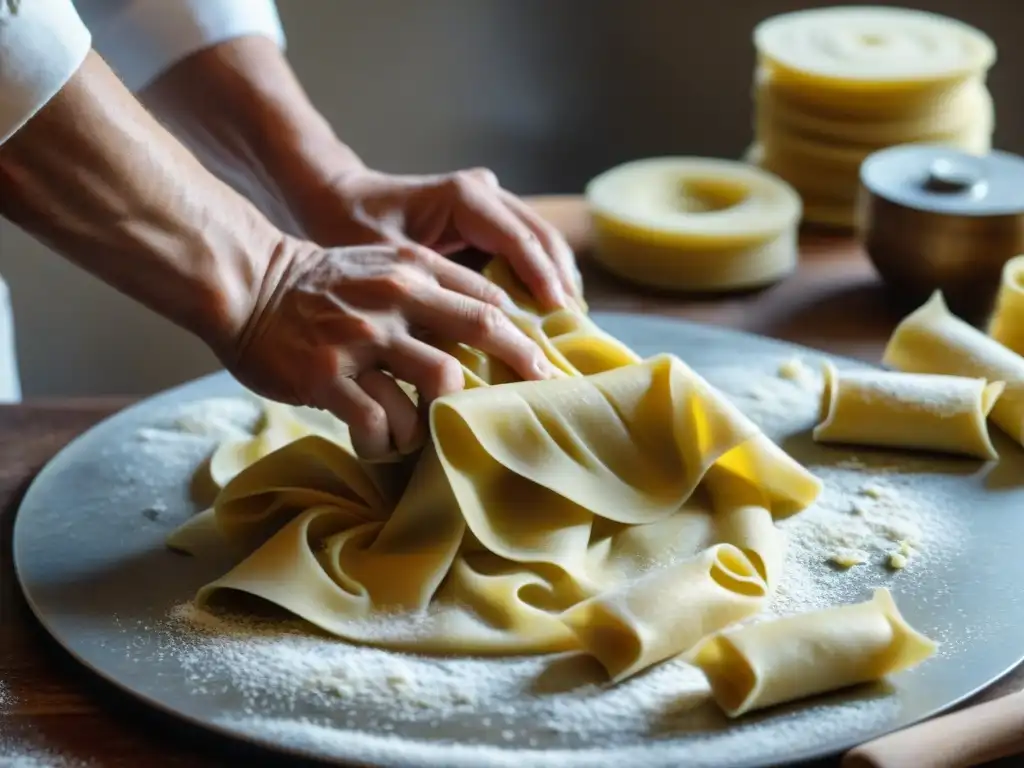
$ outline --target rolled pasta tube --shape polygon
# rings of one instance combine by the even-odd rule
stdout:
[[[1003,269],[1001,283],[988,331],[992,338],[1018,354],[1024,355],[1024,254],[1007,262]]]
[[[716,511],[715,518],[719,537],[722,541],[736,546],[749,558],[760,576],[764,579],[770,594],[774,592],[782,577],[786,553],[786,541],[781,530],[777,527],[770,511],[762,505],[742,505]]]
[[[1005,389],[992,408],[990,416],[997,425],[1018,443],[1024,444],[1024,358],[951,313],[940,292],[936,290],[927,302],[904,319],[896,328],[882,357],[885,364],[904,372],[942,374],[982,378],[1005,382]]]
[[[561,618],[576,635],[583,649],[598,659],[616,683],[651,665],[687,651],[707,635],[754,614],[763,606],[767,588],[753,565],[740,549],[728,544],[719,544],[673,566],[656,570],[625,586],[579,603],[564,613]]]
[[[715,702],[729,717],[738,717],[752,711],[876,680],[919,664],[934,653],[936,644],[910,626],[901,615],[889,591],[881,587],[869,601],[786,617],[721,632],[705,640],[686,657],[707,676]]]
[[[932,374],[916,374],[871,370],[839,371],[827,360],[823,366],[825,382],[822,404],[821,422],[813,430],[813,438],[819,442],[902,448],[963,455],[988,460],[999,458],[988,433],[987,417],[1005,388],[1004,382],[987,383],[984,379]]]

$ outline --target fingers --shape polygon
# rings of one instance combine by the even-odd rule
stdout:
[[[481,172],[463,172],[452,175],[448,183],[457,203],[453,208],[455,225],[461,236],[469,245],[505,258],[545,309],[552,310],[569,307],[570,303],[555,263],[529,225],[506,204],[498,190],[487,180],[481,179]]]
[[[564,289],[570,296],[582,297],[582,278],[576,264],[575,256],[565,239],[559,231],[522,200],[506,190],[502,190],[500,194],[504,202],[521,217],[553,259]]]
[[[397,451],[403,455],[411,453],[424,444],[426,432],[416,406],[393,378],[379,370],[369,369],[353,377],[339,376],[317,400],[317,405],[329,411],[348,425],[353,447],[358,456],[366,460],[377,460],[387,457]]]
[[[390,445],[403,455],[409,454],[422,446],[426,436],[426,432],[416,406],[410,398],[399,386],[395,379],[379,370],[368,370],[358,375],[356,382],[362,390],[382,407],[386,415],[388,432],[390,437]]]
[[[415,386],[420,396],[421,405],[425,405],[443,396],[462,390],[465,385],[464,375],[460,363],[449,355],[429,345],[410,336],[404,336],[394,340],[388,349],[382,351],[380,361],[386,367],[398,378]]]
[[[425,284],[414,294],[409,295],[404,305],[405,314],[412,323],[438,335],[466,344],[493,355],[507,364],[526,380],[546,379],[559,375],[537,344],[515,326],[504,311],[494,306],[436,285]]]
[[[506,309],[510,309],[515,306],[504,290],[480,274],[462,265],[456,263],[427,248],[412,243],[405,251],[410,259],[418,266],[433,275],[438,284],[449,290],[466,295],[483,302]]]
[[[383,406],[367,393],[354,378],[338,377],[316,400],[316,404],[330,412],[348,425],[354,450],[360,457],[370,460],[385,457],[392,449],[387,414]]]

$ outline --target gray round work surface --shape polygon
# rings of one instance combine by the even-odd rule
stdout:
[[[368,735],[369,722],[337,722],[336,727],[352,736],[331,741],[330,748],[283,738],[281,729],[235,727],[230,716],[241,711],[245,697],[229,682],[209,680],[199,690],[161,634],[169,609],[188,600],[199,586],[224,573],[225,563],[176,555],[164,547],[165,536],[195,510],[188,491],[190,477],[174,463],[152,467],[142,476],[132,470],[138,446],[130,437],[168,406],[243,393],[231,378],[220,373],[176,388],[119,413],[70,443],[36,478],[19,509],[14,532],[14,564],[31,609],[54,638],[83,665],[145,703],[197,725],[283,753],[344,763],[432,766],[483,765],[533,766],[614,765],[674,765],[750,768],[827,756],[950,708],[1010,671],[1024,656],[1024,561],[1018,548],[1024,537],[1024,451],[997,434],[1000,463],[934,460],[928,481],[966,531],[955,555],[889,579],[888,585],[910,624],[942,642],[940,653],[917,668],[892,677],[884,691],[869,694],[856,689],[700,729],[683,727],[653,736],[641,734],[601,747],[564,740],[549,747],[543,723],[518,723],[514,739],[499,728],[483,728],[473,712],[424,727],[395,727],[389,734]],[[597,323],[643,355],[672,351],[715,383],[715,370],[797,355],[817,361],[830,356],[751,335],[667,319],[595,313]],[[780,441],[798,459],[814,466],[851,454],[815,445],[803,431]],[[870,694],[886,699],[881,718],[856,718],[855,702]],[[864,599],[884,574],[870,577],[847,571],[827,577],[853,580]],[[282,705],[259,713],[268,721],[304,714]],[[831,357],[841,367],[861,365]]]

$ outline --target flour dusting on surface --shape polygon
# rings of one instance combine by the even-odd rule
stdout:
[[[874,693],[810,701],[732,723],[711,703],[706,682],[697,669],[673,659],[612,687],[595,659],[580,654],[493,658],[428,657],[359,646],[316,633],[304,622],[201,612],[190,602],[179,602],[159,629],[161,659],[172,659],[196,697],[214,697],[225,705],[220,725],[260,740],[320,755],[392,762],[508,766],[678,764],[680,744],[694,745],[686,764],[696,766],[792,754],[871,732],[891,721],[900,707],[896,697]],[[779,524],[788,544],[784,577],[770,605],[758,620],[868,599],[872,589],[932,568],[955,553],[963,532],[914,462],[889,454],[851,455],[849,450],[822,451],[809,443],[808,431],[818,419],[822,383],[819,364],[809,360],[757,359],[757,365],[709,370],[703,375],[772,438],[823,481],[825,490],[815,506]],[[208,456],[219,440],[248,434],[259,420],[259,403],[244,398],[222,398],[170,412],[136,434],[146,461],[161,460],[168,476],[186,477]],[[124,492],[135,494],[148,521],[163,519],[162,503],[145,495],[160,485],[128,465]],[[905,567],[896,573],[888,566],[894,553],[906,558]],[[439,743],[436,730],[441,724],[454,743]],[[125,633],[139,630],[126,620]]]

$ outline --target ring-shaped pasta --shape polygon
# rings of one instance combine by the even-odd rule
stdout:
[[[801,199],[792,187],[769,172],[737,161],[689,157],[643,159],[615,167],[593,179],[585,191],[595,231],[595,259],[611,273],[628,280],[655,288],[688,291],[718,291],[749,288],[774,282],[792,272],[797,262],[796,230],[801,214]]]

